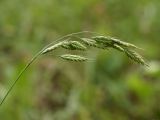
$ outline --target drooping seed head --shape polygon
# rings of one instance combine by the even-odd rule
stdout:
[[[61,46],[66,49],[73,50],[86,50],[87,49],[84,45],[77,41],[65,41]]]
[[[125,49],[125,54],[132,60],[142,65],[144,65],[148,66],[148,65],[144,60],[141,55],[140,55],[134,51],[127,49]]]
[[[142,49],[130,43],[122,41],[118,39],[111,37],[109,38],[111,39],[113,43],[115,43],[121,46],[134,48],[138,49]]]
[[[125,42],[115,38],[109,36],[105,37],[107,36],[96,36],[91,38],[93,38],[93,39],[100,43],[114,45],[112,44],[117,44],[117,45],[125,47],[129,47],[133,48],[142,49],[130,43]]]
[[[65,55],[61,55],[60,57],[65,60],[70,61],[80,62],[88,60],[89,59],[78,55],[66,54]]]

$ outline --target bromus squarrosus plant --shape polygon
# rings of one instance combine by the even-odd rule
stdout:
[[[60,48],[68,50],[79,50],[83,52],[88,50],[92,47],[105,50],[110,48],[115,49],[123,53],[132,60],[142,65],[147,66],[148,66],[146,62],[144,60],[141,55],[138,54],[135,50],[135,49],[139,49],[138,47],[130,43],[125,42],[115,38],[108,36],[101,36],[96,34],[98,33],[87,31],[81,31],[83,32],[72,33],[62,37],[53,42],[45,47],[36,54],[26,65],[19,74],[16,80],[14,81],[9,89],[0,103],[0,107],[3,104],[7,97],[14,87],[20,78],[27,69],[39,56],[44,55],[50,52],[52,52],[56,49]],[[63,54],[65,55],[61,55],[58,57],[67,61],[76,62],[84,62],[91,59],[78,55],[79,54],[74,55],[70,54]],[[84,34],[86,33],[93,35],[95,35],[94,37],[90,37],[84,38],[85,37],[80,37],[77,35]],[[77,38],[77,40],[71,40],[75,38]]]

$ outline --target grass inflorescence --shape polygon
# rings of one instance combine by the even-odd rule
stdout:
[[[122,41],[118,39],[108,36],[97,36],[85,38],[83,37],[78,37],[77,35],[86,33],[93,34],[98,34],[94,32],[85,31],[81,31],[83,32],[72,33],[62,37],[56,40],[57,43],[53,42],[47,46],[45,47],[34,56],[28,63],[20,73],[17,78],[13,83],[0,103],[0,107],[1,106],[11,91],[18,81],[22,75],[28,68],[39,56],[44,55],[57,49],[60,48],[66,49],[66,51],[69,50],[79,50],[83,52],[89,50],[91,47],[99,49],[103,49],[105,50],[110,48],[115,49],[123,53],[132,60],[139,64],[143,65],[147,65],[142,56],[135,51],[135,49],[140,49],[140,48],[130,43]],[[78,55],[78,54],[73,55],[71,54],[63,54],[65,55],[60,55],[60,59],[61,58],[67,61],[83,62],[89,60],[91,60],[83,56]],[[78,38],[78,40],[71,40],[74,38]]]

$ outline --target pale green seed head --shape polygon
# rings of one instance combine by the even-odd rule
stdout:
[[[86,50],[87,49],[84,45],[77,41],[67,41],[65,42],[64,42],[61,46],[66,49],[73,50]]]
[[[65,55],[61,55],[60,57],[65,60],[70,61],[80,62],[88,60],[89,59],[78,55],[66,54]]]
[[[110,43],[111,41],[109,37],[101,36],[96,36],[91,38],[96,41],[98,43],[105,43],[103,44],[107,43]]]
[[[92,39],[86,38],[81,38],[82,42],[87,45],[93,47],[95,47],[101,49],[108,49],[109,45],[100,43]]]
[[[87,38],[81,38],[82,42],[87,45],[90,46],[96,47],[97,46],[97,42],[95,40]]]
[[[120,46],[116,44],[113,44],[113,48],[117,49],[119,51],[124,52],[124,49]]]
[[[44,54],[45,54],[54,50],[60,47],[63,43],[64,42],[60,42],[47,48],[41,53]]]
[[[127,47],[128,47],[140,49],[142,49],[130,43],[125,42],[120,40],[113,37],[107,36],[108,37],[104,36],[96,36],[91,38],[95,39],[94,40],[100,43],[107,44],[111,44],[109,45],[116,44],[120,46]]]
[[[142,65],[144,65],[148,66],[148,65],[144,60],[141,55],[140,56],[137,52],[127,49],[125,49],[125,52],[128,57],[132,60]]]

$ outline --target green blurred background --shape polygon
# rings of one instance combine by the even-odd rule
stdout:
[[[97,32],[106,35],[114,36],[128,42],[131,42],[144,49],[144,51],[139,51],[147,60],[150,66],[146,68],[136,64],[124,55],[114,50],[106,51],[99,51],[95,50],[85,53],[90,57],[94,57],[94,61],[83,63],[72,63],[57,59],[54,53],[49,55],[43,56],[32,65],[23,76],[0,109],[0,120],[160,120],[160,33],[160,0],[0,0],[0,99],[2,99],[6,92],[17,76],[20,71],[24,66],[33,56],[37,52],[46,45],[61,36],[74,32],[87,30]]]

